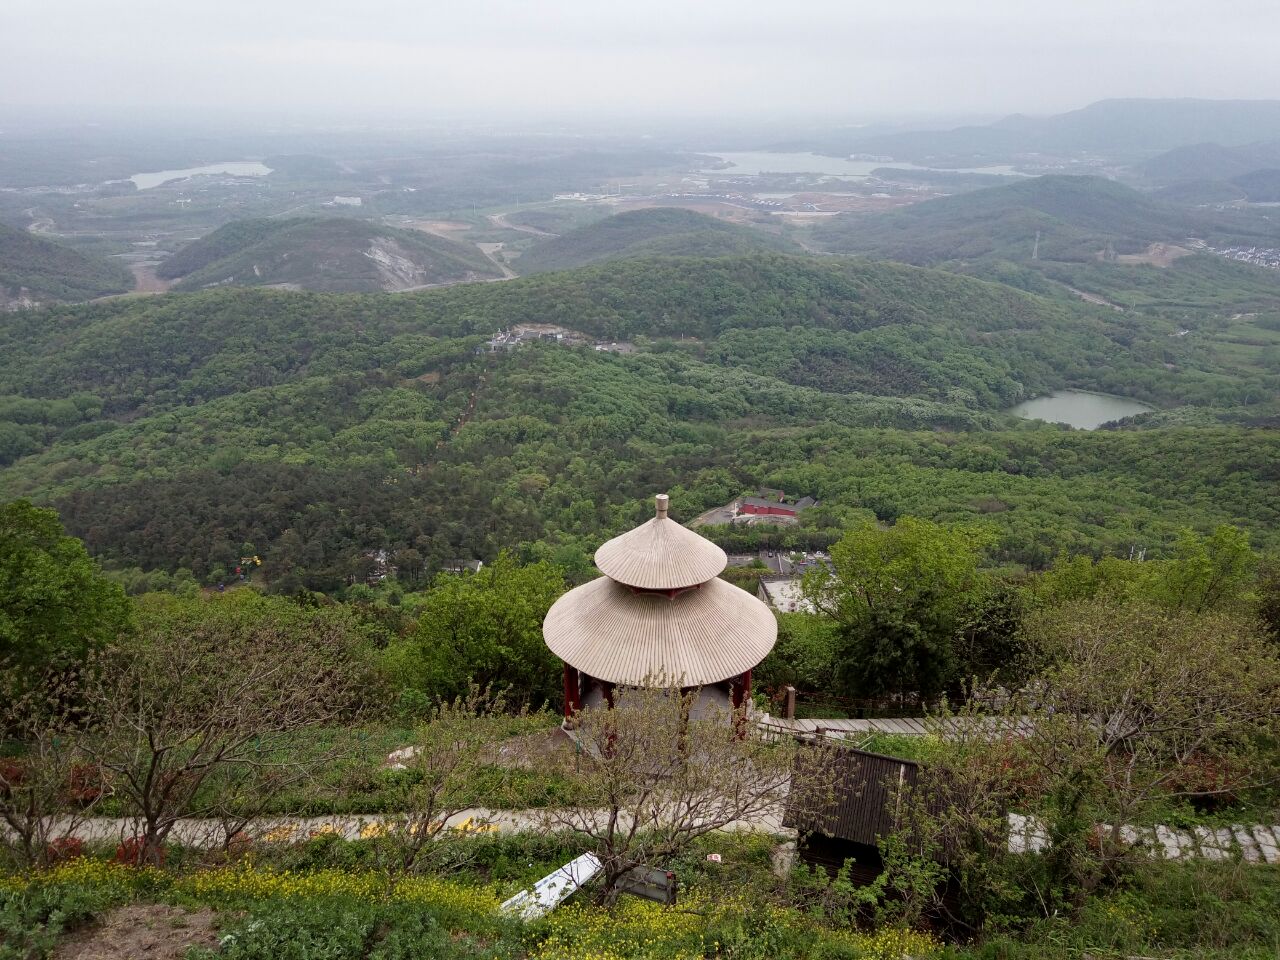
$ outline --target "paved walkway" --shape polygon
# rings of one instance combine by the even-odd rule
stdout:
[[[283,816],[258,818],[242,831],[249,840],[257,842],[293,842],[329,835],[349,840],[368,839],[383,835],[398,826],[403,817],[387,814],[358,814],[353,815],[306,817]],[[461,833],[515,833],[547,830],[547,812],[538,809],[520,810],[492,810],[474,807],[449,817],[445,824]],[[87,842],[104,843],[119,842],[138,833],[136,821],[130,818],[93,817],[83,820],[69,834],[65,826],[55,824],[51,836],[72,835]],[[225,829],[220,821],[210,818],[189,818],[176,824],[169,836],[170,841],[198,848],[218,847],[224,843]],[[782,826],[782,812],[780,808],[753,820],[730,823],[725,829],[730,832],[795,833]],[[608,813],[600,811],[594,815],[603,823]]]
[[[1280,864],[1280,825],[1236,825],[1226,828],[1197,827],[1192,830],[1179,830],[1162,825],[1149,828],[1142,828],[1125,825],[1120,828],[1120,835],[1126,844],[1149,851],[1154,858],[1172,860],[1199,858],[1211,860],[1227,860],[1237,855],[1246,863]],[[1009,847],[1012,852],[1043,851],[1050,845],[1043,824],[1034,818],[1010,813],[1010,834]],[[1110,832],[1110,826],[1103,824],[1101,829]]]
[[[1237,856],[1246,863],[1280,864],[1280,824],[1276,825],[1234,825],[1228,828],[1197,827],[1192,830],[1177,830],[1163,825],[1152,828],[1121,827],[1121,835],[1127,844],[1149,851],[1153,858],[1175,860],[1198,858],[1223,861]],[[295,842],[329,834],[350,840],[367,839],[385,834],[400,821],[393,815],[372,814],[322,817],[262,817],[243,832],[255,842]],[[545,810],[490,810],[476,807],[451,816],[446,824],[462,833],[517,833],[549,829]],[[193,818],[176,824],[169,840],[204,849],[223,845],[224,829],[218,820]],[[72,834],[88,842],[114,843],[136,834],[135,822],[129,818],[90,818],[77,825]],[[1010,813],[1009,851],[1014,852],[1041,852],[1050,845],[1043,823],[1032,817]],[[726,830],[793,836],[795,831],[782,827],[782,812],[779,808],[753,820],[731,823]],[[55,828],[53,835],[65,835],[65,829]],[[603,821],[606,815],[602,810],[596,814]]]

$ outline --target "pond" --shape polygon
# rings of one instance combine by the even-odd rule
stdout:
[[[232,161],[216,163],[195,167],[134,174],[129,178],[140,191],[157,187],[168,182],[202,175],[265,176],[273,171],[261,162],[251,161]]]
[[[898,161],[873,161],[823,156],[811,153],[795,153],[759,151],[755,152],[714,152],[709,153],[733,165],[728,168],[704,172],[748,176],[757,176],[766,173],[804,173],[839,177],[849,179],[867,179],[876,168],[889,168],[911,170],[936,169]],[[1003,165],[977,168],[949,168],[944,172],[1018,175],[1011,166]]]
[[[1006,411],[1024,419],[1034,419],[1057,423],[1064,423],[1078,429],[1093,430],[1105,423],[1153,410],[1152,406],[1125,397],[1075,390],[1060,390],[1045,396],[1022,402]]]

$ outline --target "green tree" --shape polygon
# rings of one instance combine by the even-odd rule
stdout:
[[[393,680],[422,702],[466,696],[472,683],[495,689],[508,688],[511,703],[539,705],[555,699],[561,687],[559,662],[546,648],[540,627],[548,609],[566,587],[560,569],[544,562],[522,566],[504,552],[496,562],[471,575],[441,575],[417,605],[418,627],[410,637],[389,647],[386,660]]]
[[[1134,854],[1121,841],[1122,825],[1150,822],[1153,812],[1170,799],[1227,795],[1275,781],[1274,742],[1280,727],[1280,658],[1255,621],[1225,613],[1170,612],[1147,604],[1092,601],[1043,609],[1031,615],[1025,629],[1037,676],[1026,695],[1009,708],[1023,726],[1022,746],[1029,781],[1040,785],[1050,847],[1047,860],[1055,888],[1041,894],[1050,906],[1059,895],[1073,903]],[[1112,825],[1099,845],[1098,824]]]
[[[977,603],[974,596],[983,592],[986,579],[977,567],[987,538],[981,531],[950,527],[904,516],[888,529],[869,522],[853,529],[831,547],[831,568],[812,571],[805,576],[804,591],[817,609],[837,622],[841,633],[836,679],[842,695],[862,697],[918,692],[925,699],[936,696],[959,678],[958,642],[967,614]]]
[[[1171,609],[1200,613],[1213,610],[1234,610],[1244,604],[1253,585],[1258,560],[1250,547],[1248,533],[1236,527],[1222,524],[1207,538],[1186,530],[1179,539],[1173,559],[1162,565],[1153,598]]]
[[[356,619],[340,608],[306,609],[286,599],[260,597],[245,589],[226,596],[188,599],[156,594],[138,601],[139,631],[94,656],[83,698],[93,723],[84,739],[86,752],[96,766],[108,772],[114,795],[132,819],[142,844],[140,862],[158,864],[169,832],[186,816],[215,814],[226,825],[228,812],[223,801],[202,797],[201,788],[210,778],[231,780],[225,799],[245,801],[243,776],[271,775],[254,786],[259,804],[269,802],[272,787],[315,770],[291,749],[303,728],[352,723],[360,718],[362,706],[382,700]]]
[[[1280,644],[1280,558],[1269,558],[1260,571],[1258,582],[1258,617],[1266,634],[1273,642]]]
[[[0,663],[7,664],[9,681],[21,688],[42,672],[64,668],[81,662],[91,650],[102,647],[130,628],[132,608],[121,586],[108,580],[88,555],[82,542],[65,534],[56,512],[34,507],[29,501],[19,500],[0,506]]]
[[[1094,599],[1114,602],[1135,601],[1155,604],[1167,609],[1197,613],[1212,611],[1237,611],[1252,604],[1258,560],[1250,546],[1248,533],[1234,526],[1220,525],[1208,537],[1184,529],[1169,558],[1140,561],[1107,556],[1096,560],[1086,556],[1060,556],[1034,587],[1038,598],[1052,605]]]

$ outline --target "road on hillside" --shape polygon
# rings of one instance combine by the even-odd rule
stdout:
[[[488,215],[489,221],[495,226],[513,230],[547,238],[554,238],[560,235],[549,232],[531,226],[513,223],[508,220],[506,213]]]

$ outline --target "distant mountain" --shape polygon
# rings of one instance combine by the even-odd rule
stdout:
[[[1230,181],[1210,179],[1193,179],[1174,183],[1155,191],[1151,196],[1160,201],[1184,205],[1196,206],[1229,203],[1246,199],[1247,195],[1244,189]]]
[[[679,208],[652,208],[626,212],[580,227],[561,236],[543,241],[520,256],[514,265],[521,275],[566,269],[598,262],[647,256],[680,256],[719,257],[771,251],[776,252],[801,253],[801,248],[786,240],[753,228],[727,223],[710,216]]]
[[[23,229],[0,224],[0,308],[17,305],[83,301],[106,295],[126,292],[134,288],[134,280],[125,268],[106,259],[90,256],[62,245],[34,235]]]
[[[247,220],[230,223],[178,251],[156,269],[159,276],[180,281],[175,288],[189,290],[224,285],[249,286],[278,286],[327,292],[363,292],[404,290],[419,287],[500,277],[500,270],[478,250],[429,234],[391,228],[372,222],[341,218],[303,218],[278,220]]]
[[[1280,170],[1273,167],[1255,170],[1232,178],[1231,183],[1244,191],[1249,201],[1256,203],[1271,203],[1280,202]]]
[[[1116,99],[1097,102],[1078,110],[1041,118],[1015,115],[985,126],[967,126],[949,130],[917,131],[865,137],[853,132],[819,145],[820,149],[840,154],[858,152],[889,156],[897,160],[926,161],[962,164],[1006,161],[1020,154],[1039,153],[1067,154],[1085,152],[1137,158],[1191,144],[1214,143],[1235,147],[1265,139],[1280,139],[1280,100]]]
[[[1117,99],[1100,101],[1081,109],[1041,119],[1014,116],[998,122],[996,128],[1030,139],[1045,148],[1133,151],[1165,150],[1185,144],[1210,141],[1230,145],[1245,144],[1272,136],[1280,137],[1280,100],[1211,100],[1184,98],[1180,99]]]
[[[1034,251],[1040,259],[1075,261],[1095,259],[1109,242],[1116,253],[1138,253],[1151,242],[1183,240],[1193,225],[1189,213],[1110,180],[1096,177],[1045,176],[997,187],[926,201],[893,212],[834,218],[814,228],[814,239],[834,252],[865,254],[917,264],[995,257],[1014,260],[1030,259]]]
[[[1170,183],[1193,180],[1228,180],[1260,169],[1280,167],[1280,140],[1265,142],[1256,142],[1230,147],[1217,143],[1200,143],[1179,147],[1152,158],[1141,166],[1140,171],[1145,178],[1156,183]]]

